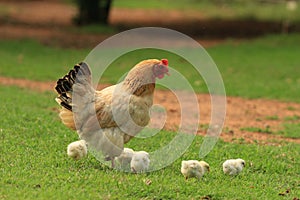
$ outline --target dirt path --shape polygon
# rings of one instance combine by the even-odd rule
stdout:
[[[76,14],[77,10],[75,6],[70,4],[65,4],[57,0],[49,1],[16,1],[0,0],[0,38],[5,39],[34,38],[45,44],[66,47],[74,47],[79,48],[86,47],[90,48],[94,47],[110,35],[109,33],[95,33],[78,31],[78,28],[72,24],[72,19]],[[193,11],[166,10],[148,9],[135,9],[115,8],[113,7],[109,18],[111,26],[115,28],[117,32],[137,27],[154,26],[169,28],[180,31],[192,37],[196,40],[204,47],[209,47],[224,41],[224,38],[228,37],[232,38],[251,37],[271,32],[280,32],[281,25],[267,22],[260,22],[248,20],[241,21],[219,20],[212,20],[204,18],[199,12]]]
[[[81,32],[72,23],[72,19],[76,14],[76,7],[69,4],[64,4],[58,1],[52,1],[48,2],[40,1],[26,1],[22,2],[12,1],[0,1],[0,38],[6,39],[34,38],[45,44],[64,47],[81,48],[92,48],[99,44],[102,41],[110,36],[110,34]],[[199,21],[202,17],[196,12],[186,14],[178,11],[165,11],[161,13],[164,15],[157,15],[157,10],[147,10],[147,17],[145,17],[145,10],[141,10],[137,9],[133,10],[126,9],[112,8],[110,16],[110,23],[116,30],[120,31],[135,27],[146,26],[159,26],[172,28],[172,24],[181,24],[180,27],[187,23],[183,20],[183,13],[186,20],[191,21],[198,19]],[[203,47],[209,47],[224,41],[223,39],[197,39]]]
[[[294,142],[300,144],[300,139],[287,138],[274,134],[274,133],[283,128],[282,124],[286,122],[285,119],[289,117],[300,116],[300,104],[288,102],[282,102],[274,100],[270,100],[258,99],[250,100],[237,97],[227,97],[227,110],[225,123],[221,137],[223,140],[232,142],[250,142],[248,143],[256,142],[269,145],[277,145],[283,141]],[[164,129],[176,131],[181,117],[180,111],[180,107],[176,100],[174,94],[169,91],[165,91],[157,90],[155,93],[155,98],[154,103],[164,107],[167,112],[167,120]],[[44,91],[54,91],[55,82],[39,82],[22,79],[16,79],[4,77],[0,77],[0,85],[12,86],[11,85],[27,88],[41,92]],[[210,121],[211,113],[210,96],[207,94],[198,94],[197,96],[199,104],[199,110],[201,118],[198,134],[205,135],[207,130],[207,126]],[[242,128],[252,127],[259,128],[263,130],[267,129],[273,133],[253,132],[242,130]],[[100,88],[105,87],[109,85],[101,85]],[[300,123],[299,119],[295,122]]]

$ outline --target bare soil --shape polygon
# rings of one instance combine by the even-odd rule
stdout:
[[[245,99],[237,97],[227,97],[227,104],[225,124],[224,125],[222,134],[219,136],[224,140],[230,142],[257,142],[261,144],[273,145],[277,145],[284,141],[293,142],[300,144],[300,139],[287,138],[277,134],[278,131],[283,129],[282,125],[287,117],[300,116],[300,104],[296,103],[262,99]],[[177,131],[179,125],[181,121],[181,108],[174,94],[170,91],[155,90],[154,104],[159,105],[165,108],[167,119],[163,129]],[[46,91],[54,91],[55,82],[40,82],[23,79],[16,79],[4,77],[0,77],[0,85],[12,85],[41,92]],[[199,106],[200,118],[198,134],[202,135],[206,134],[208,125],[211,119],[211,97],[207,94],[197,94]],[[241,129],[251,127],[259,128],[263,130],[268,129],[271,133],[255,132],[251,132]],[[109,86],[107,85],[100,85],[99,89]],[[271,117],[276,115],[276,120]],[[300,119],[296,122],[299,123]]]
[[[46,1],[22,0],[24,1],[10,0],[0,0],[0,37],[4,39],[25,38],[34,38],[46,44],[67,47],[93,47],[111,35],[107,34],[85,33],[74,31],[75,26],[72,24],[72,20],[76,14],[77,10],[73,5],[61,3],[59,0]],[[159,26],[169,28],[180,31],[190,36],[199,41],[202,46],[207,47],[222,42],[226,37],[235,38],[247,38],[268,33],[282,32],[282,24],[273,22],[260,22],[252,20],[212,20],[204,18],[200,13],[193,11],[160,10],[152,9],[135,9],[115,8],[113,7],[109,17],[110,25],[118,31],[126,30],[132,28],[150,26]]]
[[[70,20],[76,15],[76,10],[75,6],[63,4],[59,0],[45,1],[14,1],[0,0],[0,39],[34,38],[45,44],[66,47],[87,47],[92,48],[109,36],[109,34],[94,34],[80,33],[72,31],[73,26]],[[195,12],[184,13],[177,11],[164,11],[157,15],[157,10],[135,10],[119,9],[113,8],[110,17],[110,23],[117,28],[124,29],[141,26],[161,26],[175,29],[196,37],[202,46],[206,47],[214,45],[222,42],[224,37],[230,35],[231,37],[244,35],[253,36],[265,33],[269,31],[276,32],[281,31],[280,25],[271,23],[259,23],[251,21],[241,23],[237,21],[208,21],[203,19],[202,16]],[[300,104],[289,102],[282,102],[274,100],[258,99],[250,100],[237,97],[227,97],[227,110],[225,123],[221,138],[226,141],[243,142],[256,142],[269,145],[278,145],[285,141],[294,142],[300,144],[300,139],[286,138],[273,133],[283,129],[282,125],[287,117],[300,116]],[[181,114],[181,109],[174,95],[169,91],[163,91],[159,90],[155,92],[155,103],[164,107],[167,113],[167,119],[164,128],[168,130],[176,130],[180,122]],[[22,79],[16,79],[4,77],[0,77],[0,85],[13,85],[34,90],[41,92],[46,91],[54,91],[55,82],[39,82]],[[207,130],[207,126],[210,122],[211,112],[210,96],[206,94],[197,94],[201,119],[198,134],[205,135]],[[254,127],[263,130],[267,129],[272,133],[256,132],[250,132],[242,129],[248,127]],[[108,85],[101,85],[102,88]],[[206,35],[210,35],[208,40]],[[276,116],[275,120],[272,116]]]

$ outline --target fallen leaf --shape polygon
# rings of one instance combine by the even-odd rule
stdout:
[[[285,195],[290,193],[290,189],[285,190],[287,191],[281,192],[278,194],[281,196],[285,196]]]
[[[145,179],[147,180],[144,180],[144,183],[147,185],[151,185],[152,183],[153,182],[149,179]]]
[[[206,195],[208,196],[201,197],[201,200],[211,200],[212,199],[211,195]]]

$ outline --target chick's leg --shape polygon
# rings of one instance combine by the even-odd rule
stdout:
[[[133,166],[131,169],[133,173],[137,173],[137,172]]]

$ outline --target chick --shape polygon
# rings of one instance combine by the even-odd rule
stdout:
[[[195,177],[199,179],[208,171],[209,173],[210,167],[209,169],[209,164],[204,161],[193,160],[189,160],[187,161],[183,160],[181,164],[181,172],[184,176],[186,180],[187,179],[190,178]]]
[[[243,159],[237,158],[239,159],[232,159],[226,160],[223,164],[223,171],[224,173],[232,176],[235,175],[239,174],[243,169],[245,166],[245,161]]]
[[[116,157],[116,161],[120,164],[121,168],[124,169],[128,167],[129,168],[134,152],[134,150],[129,148],[124,148],[123,152],[119,155],[121,156]]]
[[[150,163],[150,157],[148,153],[144,151],[137,151],[139,152],[134,152],[132,159],[130,163],[131,171],[134,173],[139,173],[147,171],[149,167]]]
[[[78,160],[86,156],[87,154],[87,145],[85,140],[78,140],[80,141],[76,141],[69,144],[67,148],[67,152],[68,156],[76,160]]]

